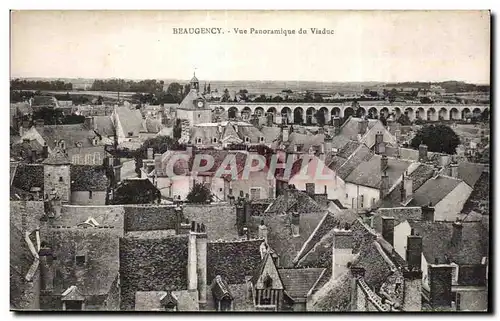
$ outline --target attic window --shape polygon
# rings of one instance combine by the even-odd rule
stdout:
[[[63,182],[63,178],[61,175],[59,178],[59,182]]]
[[[86,261],[86,259],[85,255],[77,255],[75,258],[75,262],[77,266],[84,266]]]
[[[245,142],[248,143],[250,142],[250,138],[249,137],[245,137]]]
[[[131,131],[129,133],[128,131],[128,136],[131,137],[132,137],[134,133]]]
[[[264,141],[264,137],[261,136],[260,139],[259,139],[262,144]]]
[[[298,144],[295,146],[296,152],[302,152],[303,150],[303,146],[302,144]]]
[[[60,143],[60,148],[65,149],[65,144],[64,140],[61,140]]]
[[[217,138],[214,137],[212,141],[214,142],[212,143],[217,143]]]
[[[201,144],[202,143],[202,139],[200,138],[196,138],[196,142],[197,144]]]
[[[263,284],[264,282],[264,287],[267,289],[272,287],[273,280],[272,279],[269,275],[265,275],[267,276],[264,278]]]

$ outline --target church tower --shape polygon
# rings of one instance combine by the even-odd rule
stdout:
[[[196,92],[199,92],[199,81],[196,77],[195,72],[193,73],[193,77],[190,82],[190,86],[191,90],[196,90]]]

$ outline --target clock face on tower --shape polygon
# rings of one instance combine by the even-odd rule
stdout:
[[[204,105],[202,101],[198,101],[197,106],[200,108],[204,106],[202,105]]]

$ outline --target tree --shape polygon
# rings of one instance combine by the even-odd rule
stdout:
[[[210,190],[207,186],[202,183],[195,183],[193,187],[190,191],[187,196],[187,202],[190,203],[208,203],[213,201],[213,196]]]
[[[318,125],[320,126],[324,126],[326,122],[325,115],[323,112],[319,111],[315,113],[315,117]]]
[[[387,120],[385,116],[383,115],[385,114],[380,114],[379,119],[385,127],[386,125],[387,127]]]
[[[370,89],[367,88],[363,90],[363,94],[365,95],[369,95],[370,93]]]
[[[179,83],[175,82],[171,83],[170,83],[167,89],[167,94],[169,94],[174,97],[177,102],[180,102],[183,96],[183,88]]]
[[[402,114],[397,121],[399,123],[402,125],[411,125],[411,122],[409,118],[406,114]]]
[[[209,93],[211,93],[211,87],[210,82],[207,87],[207,93],[211,94]]]
[[[204,86],[203,94],[206,94],[207,92],[207,85],[205,81]]]
[[[153,152],[156,154],[162,154],[169,150],[182,150],[183,148],[177,141],[177,140],[169,136],[155,136],[157,137],[150,138],[144,141],[140,148],[136,150],[137,155],[143,158],[147,157],[147,152],[148,148],[153,148]]]
[[[429,104],[433,102],[430,97],[424,96],[426,97],[422,97],[420,100],[421,103],[425,104]]]
[[[481,114],[481,120],[485,122],[487,122],[489,119],[489,109],[487,108],[485,108]]]
[[[175,124],[173,128],[173,138],[177,140],[181,138],[182,130],[181,120],[179,119],[177,119]]]
[[[56,109],[44,107],[40,109],[39,109],[33,113],[33,119],[43,119],[45,124],[48,125],[55,125],[62,124],[64,116],[61,109]]]
[[[418,131],[415,136],[411,141],[410,146],[415,149],[418,149],[420,144],[422,143],[428,146],[428,150],[432,152],[437,152],[449,154],[455,154],[456,147],[460,144],[460,140],[457,134],[449,127],[445,125],[440,124],[438,125],[433,125],[425,126]]]
[[[224,102],[228,102],[230,98],[229,90],[226,87],[224,90],[223,96],[222,94],[221,101]]]

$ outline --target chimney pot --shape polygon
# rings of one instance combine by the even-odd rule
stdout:
[[[382,217],[382,235],[384,239],[392,245],[394,245],[394,217]]]

